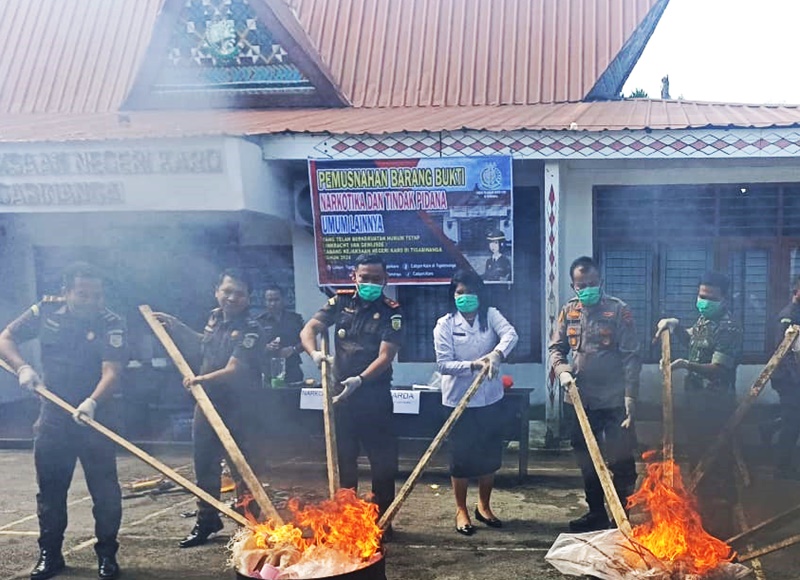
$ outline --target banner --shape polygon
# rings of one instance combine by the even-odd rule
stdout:
[[[420,393],[416,391],[393,389],[391,391],[393,402],[393,414],[413,414],[418,415],[420,411]],[[309,410],[323,410],[323,397],[322,388],[314,388],[302,388],[300,400],[300,409]]]
[[[510,156],[453,158],[343,161],[309,160],[309,168],[317,260],[318,281],[320,285],[351,285],[350,273],[355,259],[361,253],[379,254],[386,262],[391,284],[446,284],[457,268],[473,268],[488,283],[513,283],[513,258],[512,163]]]

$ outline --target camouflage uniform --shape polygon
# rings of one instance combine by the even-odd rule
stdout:
[[[583,306],[576,297],[569,301],[561,310],[548,347],[552,368],[557,376],[566,371],[573,373],[594,434],[604,445],[604,453],[614,477],[614,484],[623,506],[634,488],[636,479],[635,461],[633,456],[636,440],[633,427],[625,429],[620,426],[625,418],[624,398],[638,396],[641,365],[638,340],[631,311],[623,301],[604,294],[599,303],[590,307]],[[585,440],[570,404],[567,413],[571,420],[571,442],[583,477],[587,503],[592,512],[604,511],[604,494],[586,447]],[[567,358],[570,353],[572,357],[572,365]]]

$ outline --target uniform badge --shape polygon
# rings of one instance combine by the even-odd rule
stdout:
[[[345,339],[346,333],[345,329],[340,328],[337,332],[337,334],[338,338],[343,339],[344,337]]]
[[[87,340],[92,341],[94,340],[96,336],[94,332],[90,330],[87,334],[86,336]]]
[[[115,348],[121,348],[123,344],[123,334],[120,332],[116,332],[114,333],[110,333],[109,338],[109,345]]]
[[[376,312],[373,316],[373,319],[378,320],[380,317],[380,313]]]
[[[249,349],[255,345],[256,341],[258,335],[254,333],[247,333],[244,338],[242,344],[243,347]]]
[[[391,317],[391,326],[393,330],[398,331],[402,328],[402,316],[400,315],[395,315]]]
[[[231,338],[237,338],[239,335],[240,334],[239,331],[235,330],[231,332]]]
[[[330,297],[328,301],[328,304],[332,306],[336,304],[336,300],[335,297]]]

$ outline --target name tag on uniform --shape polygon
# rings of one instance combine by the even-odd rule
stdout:
[[[408,390],[391,390],[393,402],[393,414],[419,414],[420,410],[420,393]],[[323,394],[321,388],[301,388],[300,409],[307,410],[317,410],[321,411],[323,408]]]

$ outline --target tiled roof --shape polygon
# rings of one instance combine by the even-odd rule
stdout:
[[[723,128],[756,128],[800,126],[800,107],[716,104],[680,101],[626,100],[627,101],[502,106],[313,109],[309,110],[277,110],[165,112],[142,112],[65,116],[57,115],[0,115],[0,141],[15,142],[187,137],[213,135],[252,135],[286,133],[372,134],[427,131],[455,131],[463,129],[494,131],[533,130],[557,130],[589,131],[658,129]]]

